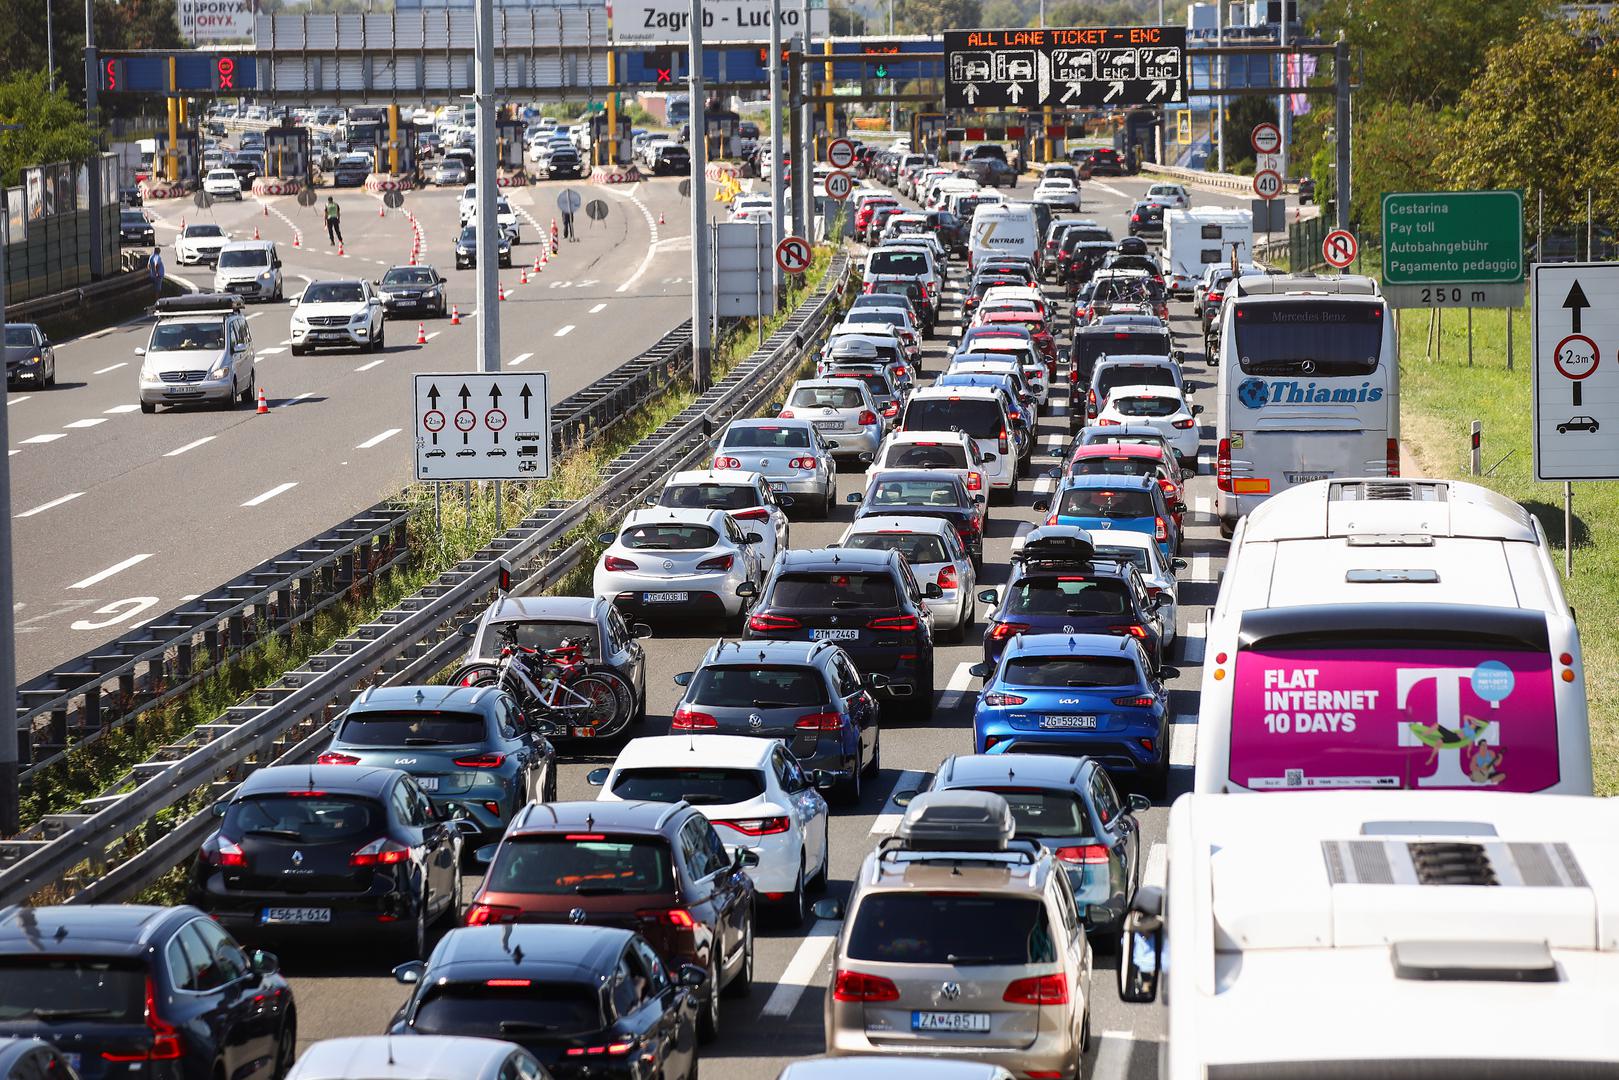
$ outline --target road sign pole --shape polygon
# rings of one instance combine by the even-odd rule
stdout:
[[[815,108],[812,100],[812,65],[807,62],[799,67],[802,81],[801,96],[802,119],[801,132],[803,141],[802,152],[795,157],[795,203],[803,208],[803,227],[796,232],[800,236],[810,236],[813,225],[813,180],[815,156]],[[813,48],[810,5],[810,0],[801,0],[801,25],[803,29],[803,42],[802,51],[807,59]],[[825,90],[829,96],[833,87],[826,85]]]
[[[1226,159],[1223,122],[1224,98],[1219,96],[1212,105],[1219,115],[1219,121],[1216,125],[1215,134],[1217,149],[1217,170],[1223,174],[1226,169]],[[1223,40],[1228,0],[1217,0],[1217,12],[1216,45],[1217,49],[1223,49]],[[1224,75],[1224,56],[1222,51],[1216,61],[1217,76],[1220,87],[1227,85]]]
[[[693,371],[694,386],[698,393],[706,392],[710,385],[712,336],[711,324],[713,268],[710,263],[707,211],[708,191],[706,179],[707,139],[703,73],[702,0],[691,0],[688,24],[688,58],[692,175],[691,222],[693,281],[692,301]]]
[[[1573,520],[1573,494],[1572,483],[1565,481],[1564,486],[1565,563],[1565,576],[1571,578],[1572,574]]]
[[[479,316],[477,370],[491,372],[501,370],[498,302],[499,238],[496,173],[498,168],[495,143],[494,0],[476,0],[476,29],[475,104],[477,123],[475,135],[477,300]]]
[[[1352,159],[1349,66],[1349,48],[1344,33],[1340,31],[1334,56],[1334,73],[1336,94],[1335,137],[1336,164],[1334,186],[1336,202],[1336,224],[1339,229],[1350,230],[1351,173]]]
[[[785,236],[783,177],[784,173],[781,121],[781,92],[782,78],[781,63],[782,41],[781,30],[782,0],[772,0],[769,64],[770,92],[770,140],[772,171],[770,185],[772,204],[771,249]],[[773,286],[778,292],[783,280],[778,268],[771,276]]]
[[[101,136],[102,126],[99,121],[98,110],[99,69],[94,31],[93,0],[85,0],[85,76],[86,118],[94,134],[94,144],[97,151],[102,148]],[[89,186],[90,251],[92,276],[99,279],[103,270],[103,194],[100,190],[99,159],[94,159],[88,172]]]
[[[788,107],[789,142],[795,177],[801,172],[803,159],[802,150],[804,115],[805,111],[802,107],[802,73],[804,66],[803,37],[795,37],[789,46]],[[791,220],[793,234],[804,233],[804,209],[802,201],[797,195],[796,182],[792,194]]]
[[[1279,100],[1279,127],[1281,135],[1280,146],[1278,151],[1281,166],[1279,172],[1285,182],[1290,152],[1291,125],[1290,120],[1291,105],[1290,94],[1286,92],[1291,82],[1289,57],[1285,50],[1289,42],[1288,29],[1289,25],[1288,8],[1292,0],[1282,0],[1280,19],[1279,43],[1284,51],[1279,56],[1281,70],[1279,82],[1284,91]]]
[[[19,762],[21,743],[16,705],[14,570],[12,546],[12,499],[9,457],[0,461],[0,837],[12,837],[18,832],[20,808],[19,789]],[[5,307],[5,244],[0,241],[0,340],[4,339]],[[0,445],[9,445],[7,408],[0,408]]]

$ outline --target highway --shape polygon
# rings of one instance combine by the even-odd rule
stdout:
[[[291,196],[199,207],[184,199],[149,206],[169,273],[205,290],[212,287],[210,267],[179,267],[172,244],[183,221],[214,220],[234,238],[274,240],[284,261],[286,304],[249,304],[258,384],[268,392],[271,415],[183,406],[141,415],[134,390],[151,317],[56,343],[58,387],[8,394],[16,576],[18,674],[27,680],[307,539],[403,487],[409,479],[411,373],[476,369],[474,272],[453,269],[459,187],[410,193],[402,209],[379,216],[380,199],[351,189],[335,193],[343,212],[344,254],[328,243],[319,206],[301,208]],[[553,401],[565,397],[644,349],[690,314],[689,205],[670,178],[611,188],[579,181],[544,182],[508,192],[522,225],[513,268],[500,273],[508,297],[501,310],[502,366],[549,372]],[[416,320],[389,321],[383,353],[328,352],[293,358],[288,348],[291,301],[309,281],[351,277],[379,278],[389,266],[408,263],[413,242],[409,210],[423,231],[425,261],[446,275],[464,324],[429,320],[425,345],[418,345]],[[557,192],[569,186],[609,207],[600,223],[578,214],[578,243],[565,242],[544,272],[521,285],[521,265],[533,266],[556,213]]]
[[[791,931],[763,919],[757,943],[756,983],[749,997],[725,999],[720,1040],[703,1049],[703,1074],[711,1080],[755,1080],[774,1076],[788,1061],[822,1051],[822,1006],[837,924],[811,920]],[[830,895],[845,896],[864,856],[899,817],[891,792],[920,786],[947,753],[970,752],[970,729],[976,686],[966,669],[982,657],[976,630],[965,645],[938,647],[938,708],[930,725],[885,727],[881,736],[881,776],[868,785],[859,808],[834,811]],[[1203,462],[1189,489],[1185,555],[1191,566],[1181,575],[1178,639],[1170,657],[1174,729],[1170,799],[1189,788],[1203,647],[1201,619],[1214,598],[1226,551],[1212,512],[1213,480],[1206,424]],[[381,1031],[406,993],[387,976],[393,958],[359,943],[348,949],[282,955],[300,1008],[300,1049],[316,1039]],[[1157,1007],[1123,1005],[1117,998],[1111,950],[1099,952],[1093,989],[1093,1045],[1082,1072],[1099,1080],[1144,1080],[1157,1075],[1157,1047],[1164,1035],[1163,1016]],[[694,667],[718,633],[712,628],[660,627],[648,646],[650,696],[646,734],[662,734],[680,694],[671,677]],[[1049,478],[1025,487],[1017,505],[994,507],[986,533],[985,586],[1005,583],[1011,544],[1037,520],[1031,504],[1055,484]],[[1175,304],[1174,328],[1186,356],[1186,380],[1213,421],[1213,373],[1203,362],[1201,337],[1186,304]],[[1086,212],[1122,235],[1127,206],[1148,182],[1127,177],[1086,183]],[[837,539],[852,516],[852,507],[842,505],[831,522],[793,521],[789,542],[795,547],[816,547]],[[1144,814],[1143,830],[1149,878],[1163,879],[1166,802]],[[1061,383],[1042,419],[1040,444],[1046,454],[1068,444],[1065,385]],[[586,771],[610,759],[566,756],[561,771],[560,798],[593,799],[597,791],[584,781]],[[957,316],[947,290],[944,320],[926,352],[924,380],[940,371]],[[1246,205],[1245,199],[1197,190],[1196,205]],[[1036,477],[1056,462],[1036,455]],[[842,491],[859,486],[856,477],[844,476]],[[1059,325],[1068,325],[1065,303]],[[956,286],[963,269],[955,262]]]

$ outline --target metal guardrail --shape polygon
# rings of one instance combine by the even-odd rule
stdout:
[[[776,394],[812,342],[829,327],[834,301],[849,277],[848,259],[839,255],[820,290],[749,358],[654,434],[626,450],[603,470],[603,481],[582,500],[547,505],[424,589],[251,697],[135,769],[113,794],[84,803],[79,814],[55,816],[53,836],[0,842],[0,856],[14,860],[0,875],[0,905],[43,899],[88,902],[123,899],[154,882],[190,855],[213,824],[207,805],[261,764],[300,761],[325,739],[327,721],[366,684],[416,681],[446,666],[465,645],[455,630],[494,598],[502,569],[510,569],[529,588],[543,588],[580,559],[581,542],[553,551],[592,509],[626,507],[665,475],[710,453],[714,433],[731,417],[751,414]]]
[[[1229,191],[1252,193],[1252,177],[1171,166],[1148,162],[1142,162],[1139,167],[1140,173],[1158,175],[1182,181]]]

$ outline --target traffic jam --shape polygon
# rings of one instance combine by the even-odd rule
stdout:
[[[862,183],[848,197],[859,273],[846,313],[765,414],[725,425],[701,467],[677,473],[602,532],[587,595],[503,596],[461,628],[465,655],[440,684],[366,689],[309,764],[259,768],[214,807],[218,823],[184,871],[185,908],[74,906],[0,912],[0,1016],[11,1033],[49,1034],[82,1076],[694,1080],[754,1025],[820,1024],[813,1051],[768,1076],[1056,1080],[1109,1073],[1107,1043],[1122,1029],[1154,1044],[1146,1073],[1179,1078],[1455,1074],[1615,1076],[1615,810],[1595,800],[1580,637],[1537,518],[1507,498],[1466,482],[1402,476],[1396,315],[1368,277],[1285,273],[1256,260],[1248,212],[1210,205],[1178,183],[1100,210],[1090,162],[1048,165],[1031,192],[979,183],[996,170],[940,161],[901,142],[857,148]],[[310,948],[354,948],[392,974],[387,1027],[310,1041],[317,1019],[288,958]],[[768,219],[770,206],[742,195],[733,212]]]

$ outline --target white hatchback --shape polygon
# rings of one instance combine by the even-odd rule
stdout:
[[[1166,649],[1176,638],[1178,586],[1177,572],[1187,566],[1186,559],[1165,557],[1154,538],[1146,533],[1118,530],[1097,530],[1091,534],[1095,553],[1099,557],[1127,560],[1136,566],[1149,593],[1149,599],[1164,597],[1153,617],[1159,624],[1160,639]]]
[[[209,171],[205,174],[202,184],[204,192],[211,198],[233,199],[240,202],[244,197],[240,178],[236,172],[228,168],[217,168]]]
[[[690,509],[711,509],[724,510],[747,531],[757,532],[763,542],[758,546],[762,564],[767,570],[774,563],[777,553],[786,549],[789,525],[784,506],[792,503],[791,495],[774,495],[767,479],[761,473],[741,470],[709,469],[678,472],[669,477],[661,493],[647,498],[646,505]]]
[[[594,574],[594,595],[613,602],[620,610],[647,616],[702,616],[733,618],[743,615],[757,595],[765,573],[759,552],[764,536],[739,525],[724,510],[664,508],[632,510],[617,533],[602,533],[597,539],[606,545]]]
[[[1118,386],[1110,392],[1095,421],[1097,426],[1144,425],[1157,430],[1174,451],[1184,467],[1190,466],[1195,469],[1201,438],[1196,416],[1203,412],[1202,405],[1189,405],[1178,387],[1145,384]]]

